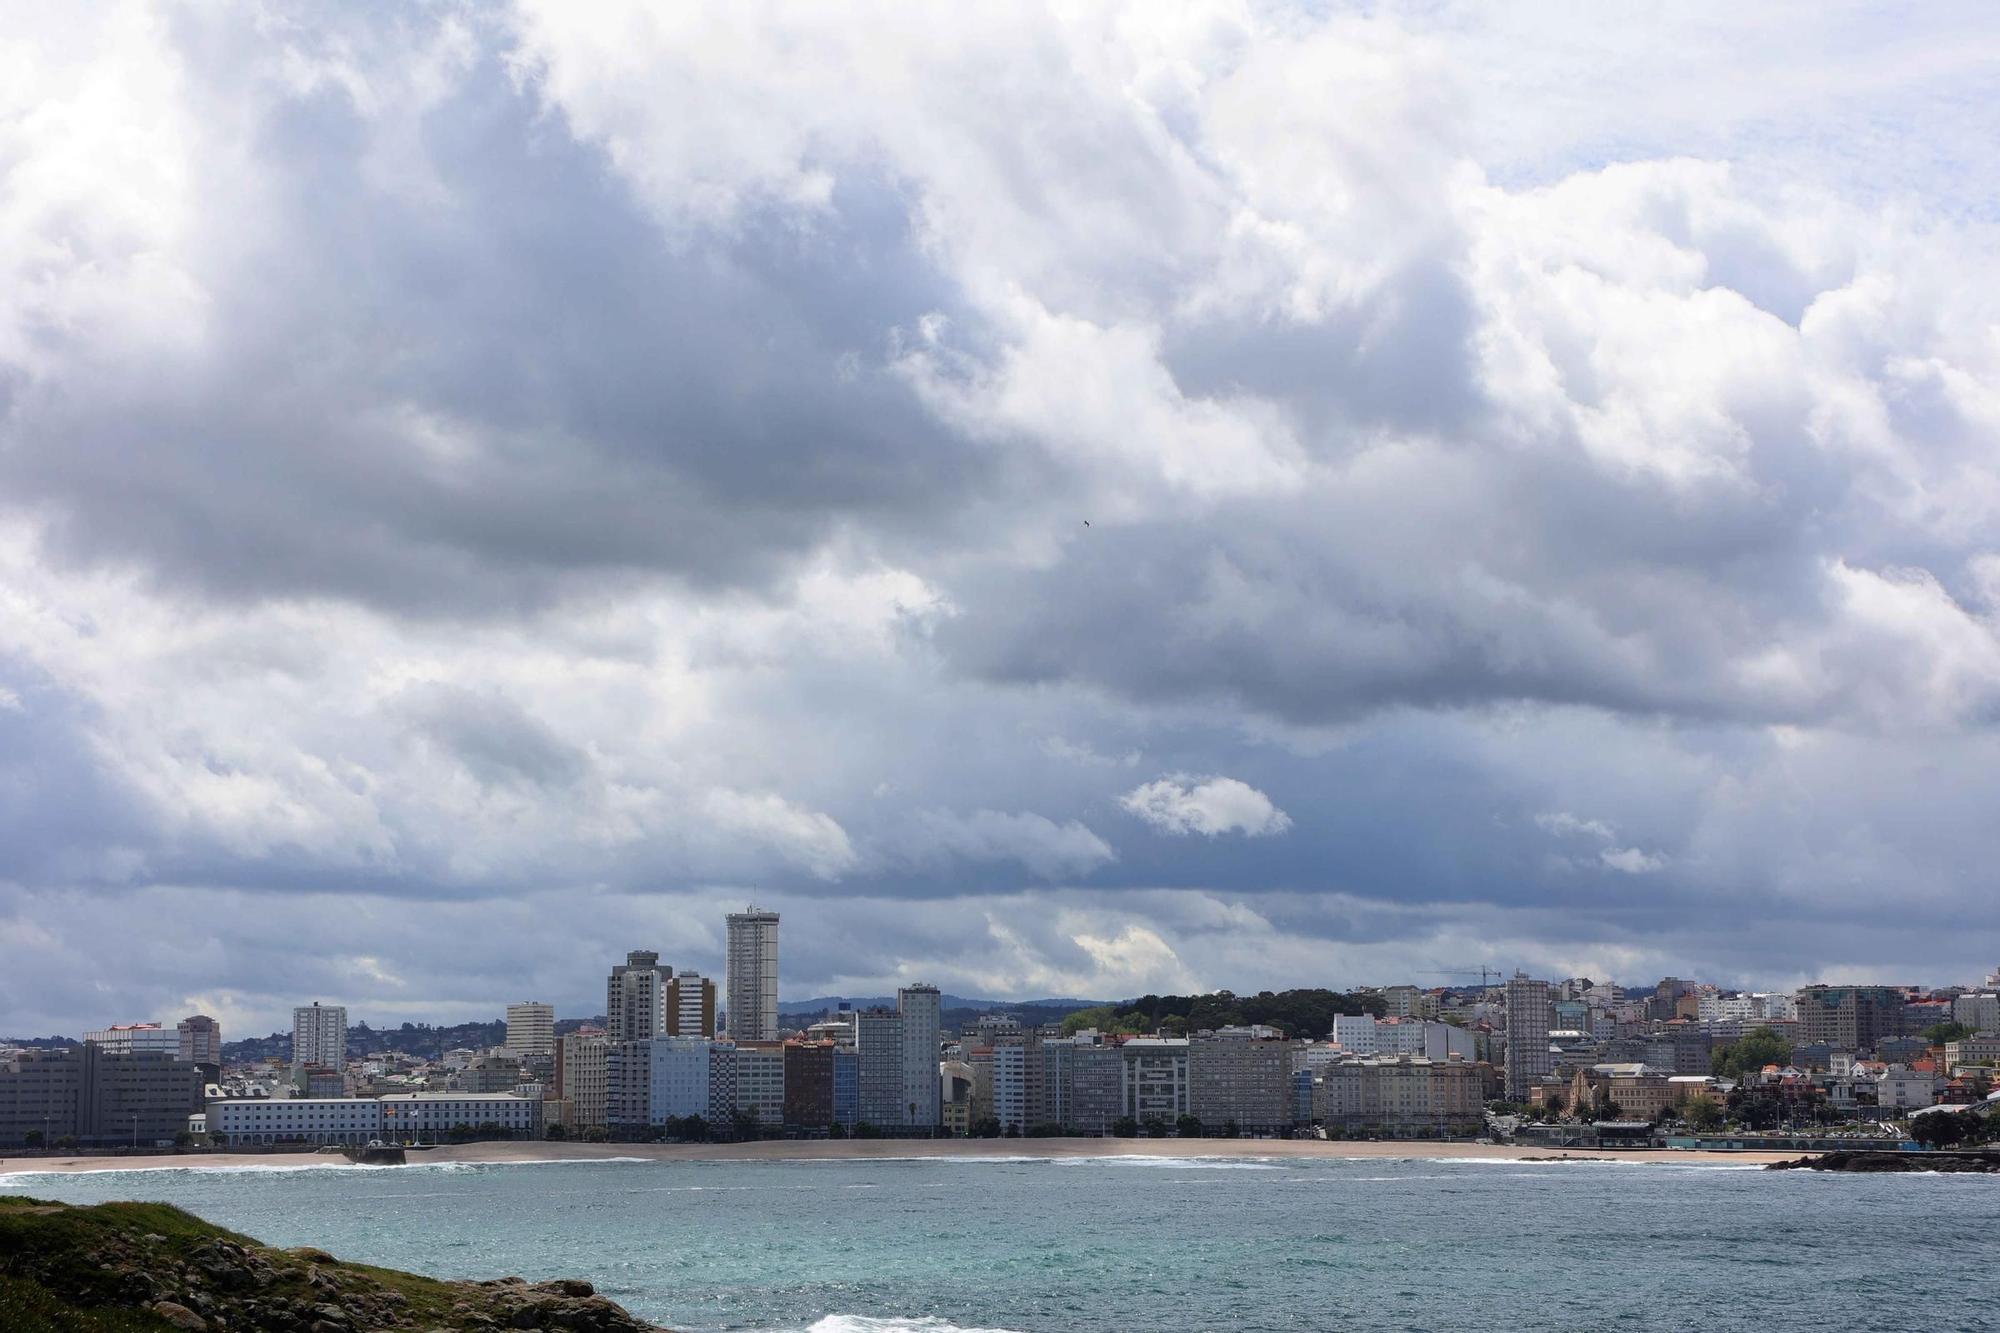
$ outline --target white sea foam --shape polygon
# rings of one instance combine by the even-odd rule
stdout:
[[[720,1158],[711,1160],[737,1165],[751,1165],[768,1167],[793,1166],[853,1167],[887,1163],[927,1163],[939,1165],[965,1166],[1048,1163],[1057,1159],[1044,1155],[1017,1154],[997,1155],[964,1155],[912,1153],[908,1154],[855,1156],[744,1158]]]
[[[0,1174],[0,1187],[22,1187],[41,1177],[117,1174],[179,1173],[198,1175],[279,1175],[326,1171],[371,1173],[389,1170],[398,1172],[457,1173],[480,1172],[520,1166],[553,1166],[622,1163],[651,1164],[654,1159],[636,1157],[523,1159],[491,1162],[455,1161],[417,1161],[401,1166],[367,1165],[329,1157],[324,1159],[265,1163],[196,1164],[120,1166],[115,1158],[104,1159],[104,1165],[91,1165],[56,1171],[30,1171]]]
[[[1760,1171],[1765,1169],[1762,1164],[1716,1162],[1701,1160],[1643,1160],[1611,1157],[1582,1156],[1576,1157],[1510,1158],[1463,1157],[1415,1157],[1397,1160],[1428,1164],[1521,1167],[1537,1167],[1554,1164],[1566,1169],[1584,1166],[1610,1166],[1626,1168],[1654,1168],[1675,1171]]]
[[[831,1313],[802,1330],[774,1330],[773,1333],[1015,1333],[1011,1330],[997,1328],[960,1326],[945,1320],[929,1317],[874,1317]]]
[[[1275,1171],[1288,1169],[1298,1163],[1270,1158],[1219,1158],[1129,1154],[1097,1157],[1056,1159],[1067,1165],[1105,1164],[1180,1170],[1234,1170]]]
[[[211,1175],[279,1175],[329,1171],[349,1171],[372,1172],[387,1169],[379,1166],[366,1166],[345,1161],[317,1161],[279,1164],[185,1165],[157,1166],[118,1166],[113,1159],[107,1159],[105,1165],[79,1166],[71,1169],[21,1172],[0,1177],[0,1184],[30,1183],[45,1178],[123,1174],[146,1174],[169,1173]]]

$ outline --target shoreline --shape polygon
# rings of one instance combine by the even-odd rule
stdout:
[[[502,1141],[443,1146],[412,1153],[410,1165],[450,1163],[496,1165],[583,1162],[786,1162],[926,1160],[1143,1158],[1305,1160],[1460,1160],[1495,1162],[1625,1162],[1658,1165],[1762,1165],[1816,1155],[1803,1150],[1713,1150],[1609,1149],[1566,1151],[1516,1145],[1411,1140],[1375,1141],[1048,1138],[1044,1139],[970,1139],[775,1140],[714,1144],[586,1144],[556,1141]],[[0,1176],[184,1169],[335,1167],[376,1171],[397,1167],[358,1167],[333,1154],[217,1152],[197,1154],[0,1158]]]

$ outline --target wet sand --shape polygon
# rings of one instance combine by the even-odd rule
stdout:
[[[1609,1161],[1663,1164],[1715,1164],[1758,1165],[1810,1155],[1797,1150],[1725,1152],[1682,1150],[1568,1150],[1460,1142],[1369,1142],[1308,1140],[1055,1138],[1051,1139],[962,1139],[786,1140],[723,1144],[590,1144],[546,1141],[473,1143],[410,1151],[410,1163],[531,1163],[622,1160],[667,1161],[783,1161],[1113,1157],[1311,1159],[1454,1159],[1500,1161]],[[112,1157],[94,1156],[0,1157],[0,1174],[189,1168],[279,1167],[346,1163],[333,1154],[219,1152]]]

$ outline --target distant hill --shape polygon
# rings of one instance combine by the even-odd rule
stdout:
[[[433,1059],[452,1049],[485,1049],[505,1043],[504,1019],[442,1026],[406,1022],[395,1028],[374,1029],[364,1022],[351,1025],[348,1034],[348,1051],[354,1057],[395,1053]],[[223,1056],[225,1063],[248,1063],[266,1060],[289,1060],[291,1049],[291,1033],[277,1032],[265,1037],[254,1037],[224,1043]],[[558,1037],[588,1023],[602,1027],[606,1020],[602,1017],[561,1019],[554,1024]]]
[[[1041,999],[1037,1001],[985,1001],[947,993],[938,997],[946,1009],[981,1009],[987,1013],[1008,1013],[1017,1009],[1093,1009],[1101,1005],[1116,1005],[1117,1001],[1081,1001],[1077,999]],[[854,1009],[867,1009],[873,1005],[881,1005],[886,1009],[894,1009],[896,1002],[894,995],[821,995],[809,1001],[778,1001],[778,1014],[819,1013],[845,1005]]]
[[[948,1009],[977,1009],[983,1012],[1004,1013],[1026,1008],[1060,1008],[1070,1011],[1116,1003],[1112,1001],[1069,998],[1055,998],[1024,1000],[1004,1000],[969,998],[946,993],[941,995],[941,1006]],[[824,996],[805,1000],[780,1001],[780,1015],[816,1014],[845,1004],[856,1009],[879,1006],[893,1008],[896,1002],[894,995],[873,997]]]
[[[949,1033],[968,1029],[980,1016],[1004,1014],[1014,1016],[1029,1027],[1058,1023],[1071,1014],[1100,1006],[1105,1002],[1076,999],[1042,999],[1022,1001],[988,1000],[945,994],[941,996],[941,1027]],[[780,1002],[780,1026],[802,1027],[821,1018],[844,1003],[857,1011],[873,1007],[895,1008],[895,997],[854,997],[826,996],[802,1001]]]

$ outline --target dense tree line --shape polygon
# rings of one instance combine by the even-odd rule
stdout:
[[[1791,1044],[1769,1026],[1754,1029],[1735,1042],[1716,1047],[1712,1057],[1711,1072],[1718,1077],[1736,1079],[1759,1072],[1767,1065],[1783,1066],[1790,1063],[1793,1052]]]
[[[1382,997],[1313,988],[1239,996],[1227,990],[1203,995],[1179,996],[1143,995],[1129,1002],[1077,1011],[1062,1022],[1066,1034],[1093,1027],[1108,1033],[1133,1034],[1159,1032],[1175,1035],[1232,1025],[1262,1024],[1281,1029],[1287,1036],[1317,1038],[1328,1035],[1337,1015],[1384,1014]]]
[[[1983,1116],[1969,1106],[1960,1111],[1935,1110],[1913,1116],[1910,1121],[1910,1137],[1917,1142],[1931,1148],[1967,1147],[2000,1143],[2000,1116]]]

